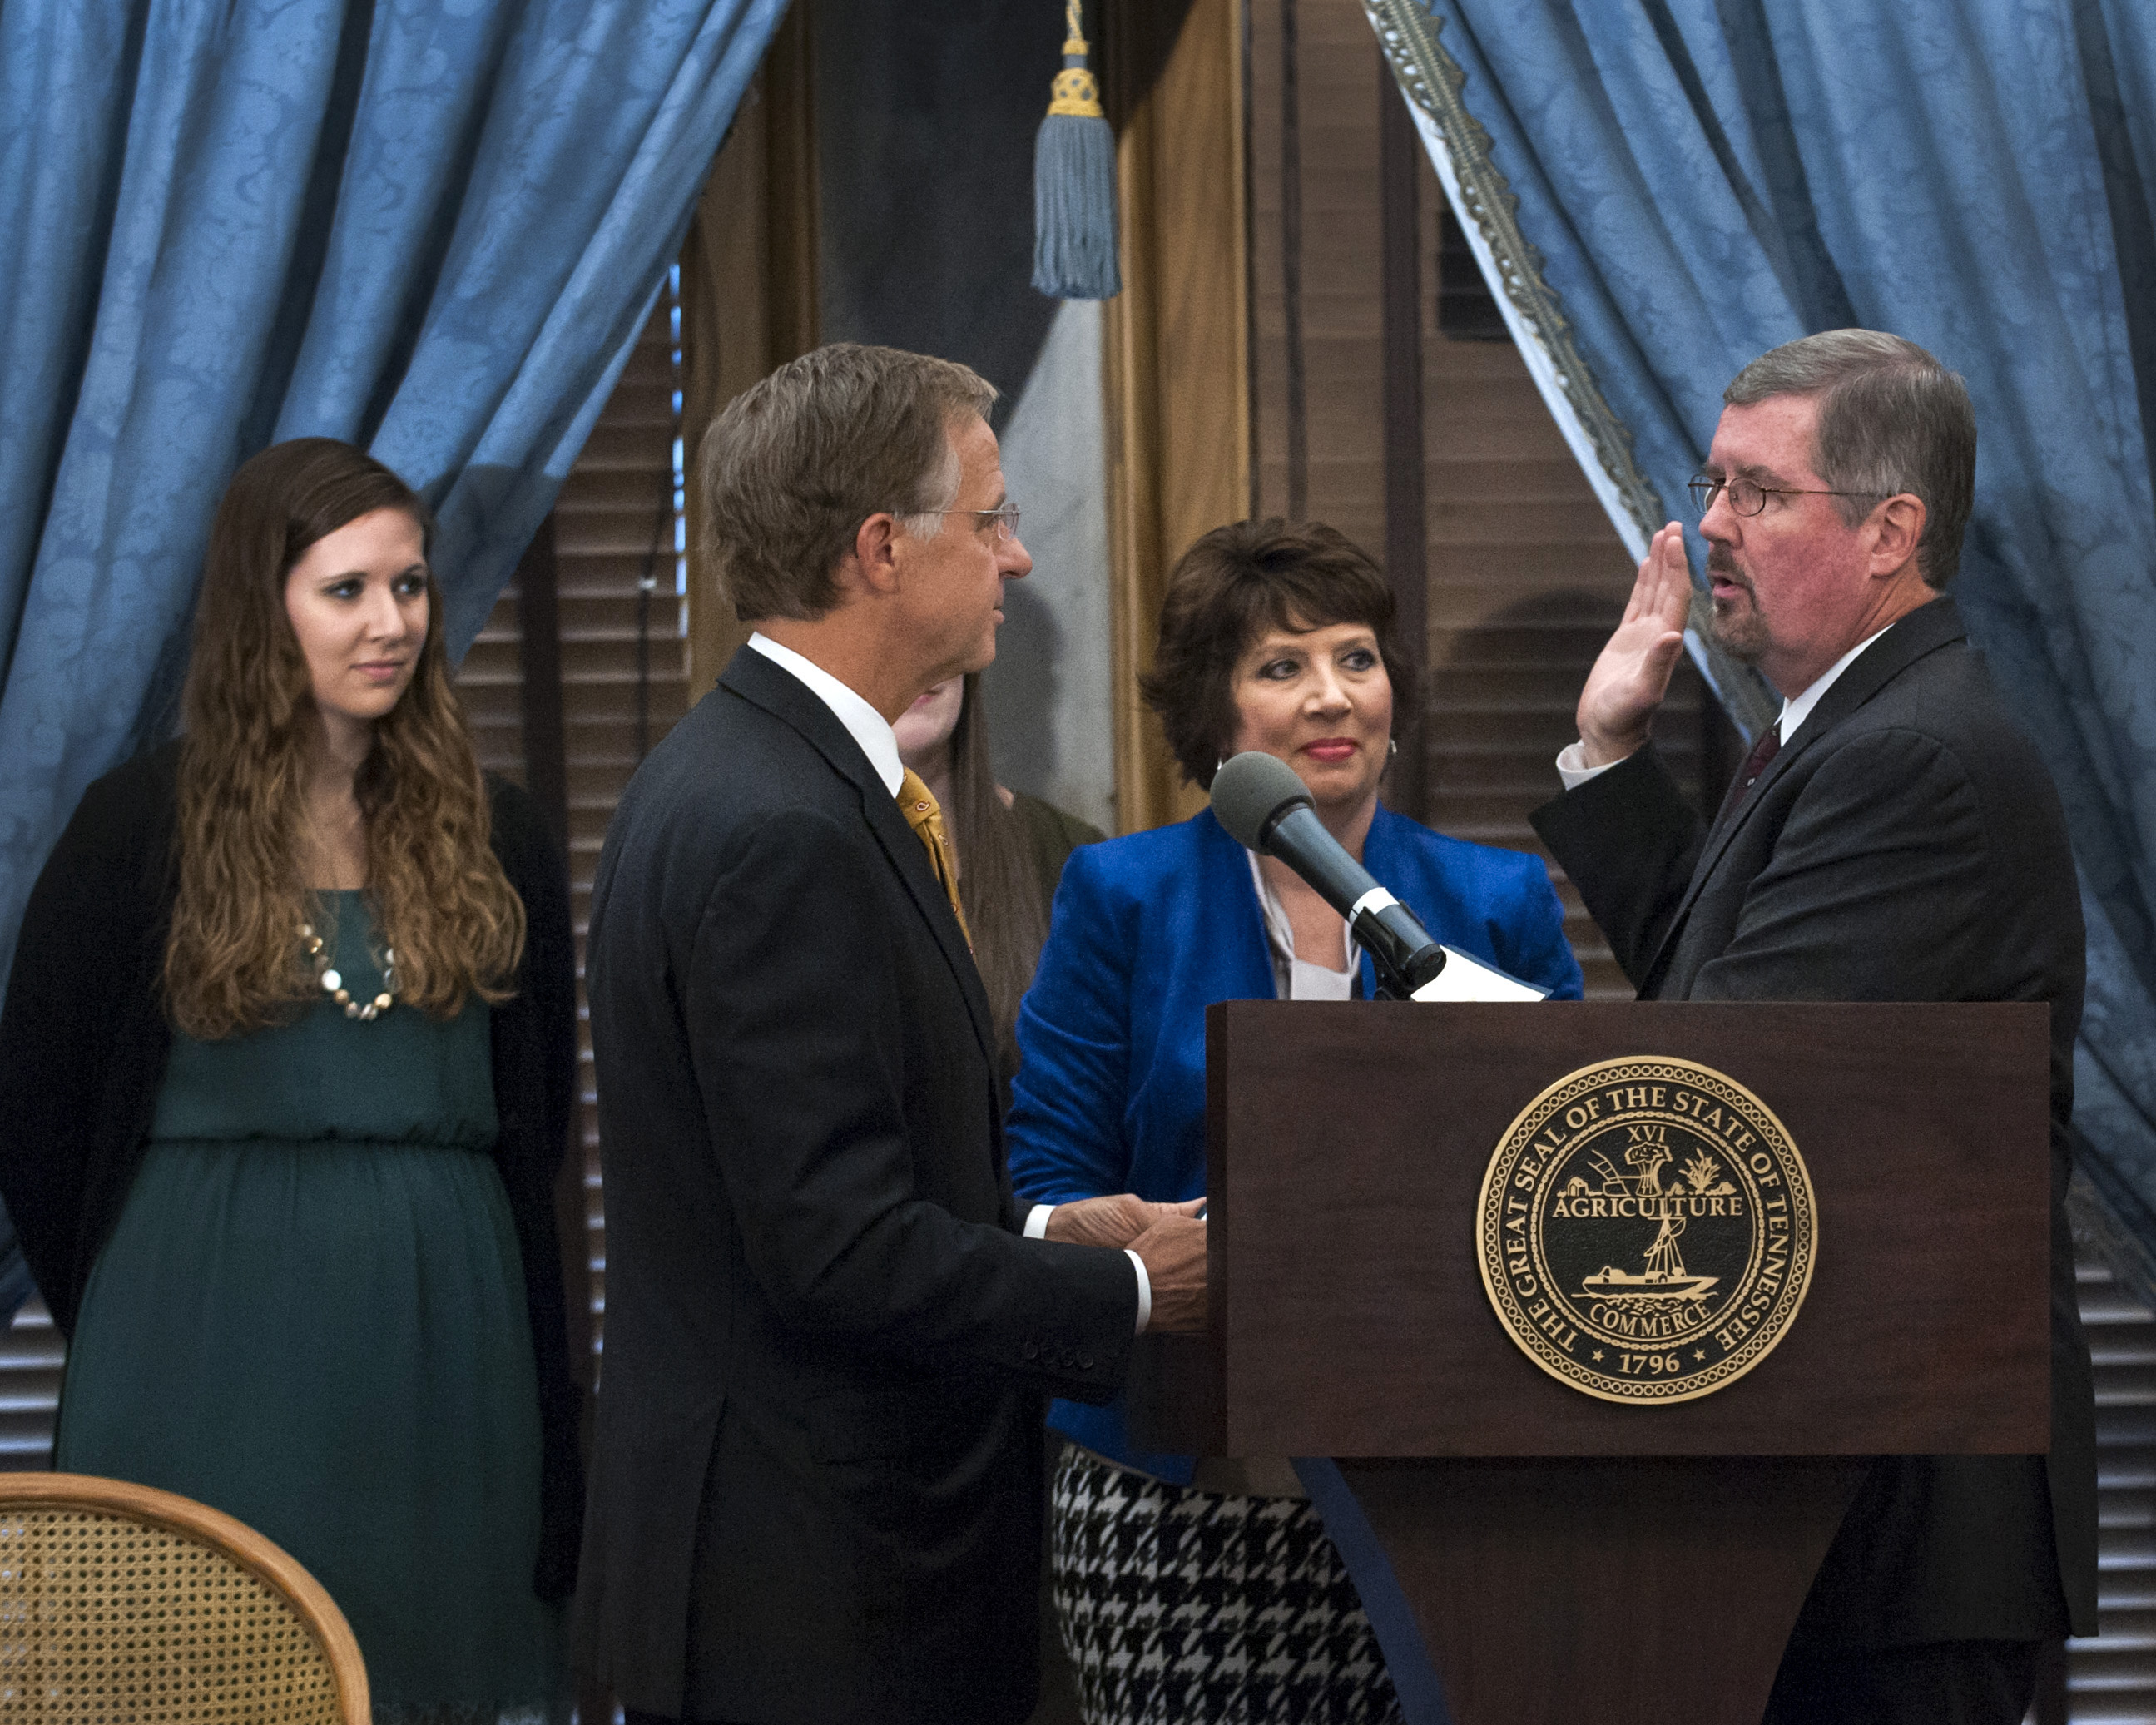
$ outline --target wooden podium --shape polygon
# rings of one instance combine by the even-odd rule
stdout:
[[[1210,1333],[1144,1343],[1129,1390],[1133,1430],[1155,1447],[1212,1454],[1335,1456],[1385,1550],[1462,1725],[1758,1725],[1790,1625],[1872,1455],[2044,1452],[2049,1448],[2048,1009],[2041,1004],[1553,1004],[1537,1006],[1234,1002],[1208,1013]],[[1808,1168],[1818,1207],[1818,1253],[1807,1299],[1778,1347],[1745,1375],[1697,1400],[1650,1406],[1598,1400],[1545,1373],[1503,1331],[1483,1287],[1475,1236],[1479,1192],[1493,1152],[1518,1113],[1550,1084],[1599,1060],[1673,1056],[1712,1067],[1753,1091],[1783,1122]]]

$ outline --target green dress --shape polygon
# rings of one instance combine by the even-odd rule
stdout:
[[[497,1132],[486,1005],[475,999],[446,1024],[399,1004],[372,1022],[354,1021],[325,998],[290,1024],[209,1044],[176,1035],[143,1165],[89,1282],[69,1355],[54,1465],[172,1490],[232,1513],[292,1553],[322,1583],[352,1625],[364,1654],[378,1717],[536,1717],[559,1686],[557,1615],[531,1588],[540,1533],[541,1442],[534,1363],[517,1240],[491,1150]],[[362,894],[337,893],[336,962],[357,999],[378,989]]]

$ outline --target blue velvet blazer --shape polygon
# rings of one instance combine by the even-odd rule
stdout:
[[[1183,1200],[1202,1194],[1205,1178],[1204,1008],[1215,1001],[1275,997],[1273,966],[1247,854],[1207,810],[1181,824],[1078,849],[1067,860],[1055,901],[1051,929],[1016,1026],[1020,1057],[1008,1131],[1010,1176],[1022,1199],[1051,1204],[1127,1190],[1154,1200]],[[1434,937],[1568,999],[1581,995],[1581,973],[1563,933],[1561,906],[1538,857],[1451,839],[1380,806],[1365,844],[1364,866],[1419,916]],[[1179,1484],[1189,1481],[1191,1459],[1135,1450],[1127,1436],[1121,1399],[1104,1407],[1056,1401],[1050,1423],[1086,1447]],[[1367,955],[1361,984],[1367,997],[1376,983]]]

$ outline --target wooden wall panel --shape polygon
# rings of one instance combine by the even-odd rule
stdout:
[[[1381,560],[1385,548],[1383,472],[1383,238],[1378,141],[1380,94],[1368,27],[1358,5],[1298,0],[1302,187],[1301,276],[1308,459],[1307,517],[1327,521]]]
[[[1246,0],[1246,134],[1249,213],[1246,275],[1250,311],[1249,388],[1252,424],[1250,444],[1252,467],[1250,513],[1257,517],[1291,514],[1291,434],[1301,417],[1293,411],[1289,385],[1291,331],[1300,336],[1300,316],[1291,316],[1289,259],[1301,250],[1287,244],[1289,231],[1300,232],[1301,213],[1288,208],[1283,156],[1295,153],[1284,137],[1283,112],[1291,95],[1286,80],[1296,0]]]
[[[1245,516],[1250,501],[1241,21],[1239,0],[1193,0],[1187,10],[1146,0],[1111,0],[1102,33],[1103,100],[1116,131],[1124,291],[1107,304],[1104,332],[1113,608],[1117,824],[1127,832],[1182,818],[1204,802],[1174,772],[1157,722],[1137,696],[1137,680],[1152,663],[1162,592],[1175,559],[1206,530]]]
[[[1258,459],[1255,513],[1322,521],[1337,528],[1378,558],[1384,552],[1383,223],[1378,146],[1381,90],[1369,28],[1355,0],[1252,0],[1251,139],[1253,305],[1258,328],[1253,381]]]

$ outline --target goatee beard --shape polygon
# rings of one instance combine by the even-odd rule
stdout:
[[[1769,645],[1768,632],[1753,602],[1738,610],[1736,602],[1717,598],[1712,601],[1712,613],[1707,630],[1710,639],[1733,659],[1748,665],[1757,665]]]
[[[1768,629],[1758,610],[1755,589],[1736,571],[1734,559],[1719,545],[1711,547],[1706,563],[1710,575],[1721,575],[1739,584],[1743,600],[1713,597],[1708,633],[1710,639],[1739,663],[1756,666],[1770,644]]]

